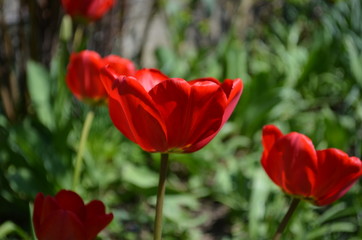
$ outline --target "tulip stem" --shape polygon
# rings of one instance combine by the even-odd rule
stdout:
[[[81,47],[84,36],[84,27],[82,25],[78,25],[76,28],[73,39],[73,43],[72,50],[73,52],[77,52],[77,51],[81,50]]]
[[[82,130],[81,137],[78,150],[76,157],[75,166],[73,177],[73,181],[72,188],[75,191],[78,184],[79,184],[80,178],[80,174],[82,166],[82,162],[85,145],[90,129],[94,117],[94,113],[91,109],[87,114],[86,117]]]
[[[169,158],[169,154],[165,153],[161,153],[161,162],[159,180],[157,196],[156,209],[155,221],[154,226],[154,240],[161,240],[162,236],[162,222],[163,210],[163,206],[165,191],[166,182],[166,178],[168,167]]]
[[[297,207],[300,202],[300,199],[294,197],[289,208],[281,223],[280,223],[276,232],[274,236],[273,235],[273,240],[278,240],[281,238],[282,234],[288,223],[290,219]]]

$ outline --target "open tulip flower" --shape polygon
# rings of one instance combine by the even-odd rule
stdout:
[[[264,150],[261,161],[266,172],[275,184],[276,184],[286,193],[298,198],[306,199],[319,206],[330,204],[344,195],[362,174],[362,165],[360,160],[356,157],[349,157],[347,154],[340,150],[332,148],[323,150],[315,150],[312,142],[309,138],[302,134],[294,132],[284,135],[278,128],[273,125],[268,125],[263,127],[262,141],[264,146]]]
[[[88,21],[94,21],[99,19],[103,17],[103,16],[109,9],[113,7],[116,1],[114,0],[62,0],[62,5],[66,12],[72,17],[84,19]]]
[[[85,50],[78,53],[73,53],[71,54],[66,77],[66,83],[71,91],[78,99],[93,103],[101,102],[107,99],[108,95],[100,79],[100,71],[103,66],[108,64],[113,67],[118,74],[133,75],[136,70],[133,62],[127,59],[112,55],[102,58],[97,52],[89,50]]]
[[[243,86],[241,79],[232,80],[228,79],[221,83],[213,78],[201,78],[189,82],[179,78],[170,78],[155,69],[144,69],[137,71],[134,77],[117,74],[112,67],[103,67],[102,80],[109,95],[109,110],[111,119],[117,128],[128,138],[142,147],[145,151],[166,153],[179,152],[195,152],[210,142],[230,116],[238,101],[242,92]]]
[[[38,240],[67,240],[71,239],[76,240],[92,240],[96,238],[97,234],[111,222],[113,218],[113,213],[106,214],[104,204],[100,201],[94,200],[85,205],[82,199],[74,192],[65,190],[61,190],[55,197],[49,196],[45,196],[41,193],[37,194],[34,204],[33,222],[36,236],[37,236]]]

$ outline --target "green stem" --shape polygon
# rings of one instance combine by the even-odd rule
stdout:
[[[290,219],[297,207],[300,202],[300,199],[294,198],[293,198],[292,202],[287,212],[282,221],[279,225],[277,230],[274,236],[273,235],[273,240],[278,240],[281,238],[282,234],[288,223]]]
[[[165,153],[161,153],[161,162],[159,180],[157,196],[156,209],[155,221],[154,226],[154,240],[161,240],[162,236],[162,224],[163,206],[165,191],[166,182],[166,178],[168,166],[169,154]]]
[[[72,190],[76,190],[77,185],[79,184],[81,168],[82,168],[82,162],[84,150],[86,142],[94,116],[94,113],[91,109],[87,114],[83,127],[81,135],[81,137],[77,154],[76,159],[74,172]]]
[[[73,42],[72,51],[74,51],[76,52],[80,50],[84,35],[84,29],[83,25],[79,25],[81,24],[77,25],[74,35]]]

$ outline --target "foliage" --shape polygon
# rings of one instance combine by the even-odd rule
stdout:
[[[170,44],[159,47],[155,53],[157,66],[169,76],[189,79],[210,76],[220,79],[241,77],[245,85],[242,97],[231,119],[216,138],[202,150],[188,155],[172,154],[166,194],[164,240],[180,239],[201,240],[208,236],[212,239],[270,239],[285,211],[290,201],[268,178],[260,166],[261,148],[261,127],[266,124],[277,124],[284,132],[297,131],[310,137],[317,148],[336,147],[360,158],[362,153],[362,9],[360,0],[340,1],[281,1],[283,6],[277,9],[266,1],[256,1],[272,9],[275,14],[254,16],[255,22],[247,29],[244,38],[239,35],[241,30],[230,23],[215,39],[212,35],[212,15],[217,14],[218,2],[206,0],[163,1],[159,6],[166,17],[170,34]],[[31,60],[26,65],[28,91],[31,98],[28,114],[21,121],[13,123],[6,119],[4,109],[0,109],[0,192],[0,239],[28,239],[32,237],[29,206],[38,192],[54,195],[58,190],[71,187],[74,160],[79,142],[82,125],[89,107],[73,98],[66,88],[64,80],[68,56],[67,47],[63,38],[48,67]],[[82,184],[77,192],[86,200],[100,198],[116,216],[109,228],[101,233],[100,239],[151,239],[151,235],[158,175],[159,156],[146,153],[119,133],[110,121],[106,107],[100,107],[95,110],[95,117],[85,151]],[[362,214],[361,185],[357,183],[346,196],[336,203],[324,208],[317,208],[305,203],[298,209],[284,239],[360,239],[362,235],[360,214]],[[188,35],[189,31],[196,31],[196,41]],[[255,2],[254,11],[259,11]]]

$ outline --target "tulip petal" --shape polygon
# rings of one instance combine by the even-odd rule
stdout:
[[[226,105],[226,97],[219,84],[212,81],[202,81],[189,83],[182,79],[168,79],[155,86],[149,93],[163,117],[166,124],[168,145],[169,149],[177,151],[183,150],[188,152],[188,148],[196,144],[219,130]],[[203,146],[197,146],[198,149]]]
[[[167,133],[167,144],[169,149],[179,148],[185,145],[187,141],[185,134],[189,134],[189,127],[185,126],[188,125],[190,120],[190,114],[188,107],[191,88],[189,84],[185,80],[179,79],[173,79],[171,80],[166,80],[154,87],[149,93],[156,106],[163,118],[166,125]]]
[[[142,69],[138,71],[137,71],[135,76],[139,82],[144,88],[148,93],[154,86],[155,86],[159,83],[169,78],[160,71],[156,69]]]
[[[115,55],[109,55],[103,59],[104,66],[101,68],[100,73],[100,78],[103,85],[105,89],[108,94],[112,91],[113,85],[114,80],[118,78],[119,76],[123,75],[128,76],[132,76],[136,73],[136,69],[132,61],[129,60]]]
[[[198,150],[203,147],[212,140],[219,131],[223,125],[224,121],[225,111],[227,107],[227,99],[225,94],[219,84],[215,84],[210,81],[208,82],[201,82],[197,83],[194,81],[192,85],[191,98],[192,107],[191,112],[193,113],[192,118],[190,133],[191,133],[191,138],[188,143],[189,147],[183,149],[186,152],[193,152]]]
[[[315,176],[317,169],[317,155],[311,140],[307,137],[299,133],[293,132],[282,137],[277,140],[271,149],[264,163],[264,168],[271,179],[285,191],[290,194],[308,197],[312,194],[312,190],[316,181]]]
[[[67,13],[73,17],[81,17],[86,19],[90,21],[93,20],[97,20],[103,16],[115,3],[115,0],[76,0],[78,1],[70,0],[62,0],[62,4],[65,9]]]
[[[113,214],[105,214],[105,207],[104,205],[101,201],[95,200],[86,205],[86,213],[87,211],[85,225],[86,229],[88,229],[87,234],[87,240],[90,240],[95,239],[99,232],[104,228],[111,222],[113,218]]]
[[[166,140],[166,128],[165,128],[161,117],[151,98],[139,82],[134,77],[123,77],[116,79],[113,84],[113,90],[108,94],[112,99],[109,103],[109,110],[111,118],[115,126],[126,136],[131,140],[138,144],[146,151],[164,151],[167,149]]]
[[[85,10],[84,7],[84,3],[83,5],[82,1],[66,0],[62,0],[62,5],[65,9],[68,14],[72,16],[75,15],[79,14]]]
[[[109,64],[107,64],[101,68],[100,74],[100,78],[103,85],[108,95],[113,91],[113,82],[117,80],[119,76],[116,71],[118,70],[113,69],[111,65]]]
[[[45,222],[49,215],[53,214],[51,213],[53,212],[59,209],[60,209],[60,207],[55,198],[50,196],[46,196],[45,198],[44,196],[42,203],[38,205],[39,204],[34,204],[34,211],[41,213],[38,215],[40,216],[39,221],[37,225],[40,226]],[[40,209],[37,207],[41,207]]]
[[[242,83],[240,79],[230,80],[231,79],[226,79],[222,85],[221,85],[228,100],[227,101],[226,107],[224,111],[223,117],[218,130],[214,131],[215,132],[207,137],[204,137],[185,150],[185,152],[193,152],[198,150],[204,146],[212,140],[216,135],[225,123],[229,118],[237,103],[241,95],[242,91]],[[211,81],[217,83],[215,84],[220,84],[216,79],[212,78],[203,78],[201,79],[197,79],[190,82],[191,84],[196,81]]]
[[[83,4],[87,6],[86,13],[85,15],[92,19],[92,20],[96,20],[101,18],[115,3],[115,0],[104,0],[100,1],[98,0],[94,0],[87,4],[88,3]]]
[[[74,213],[63,209],[59,209],[51,213],[45,220],[42,224],[37,236],[39,240],[67,240],[71,239],[82,240],[87,240],[85,235],[85,231],[84,227],[77,217]]]
[[[227,107],[224,114],[223,120],[223,124],[228,120],[235,108],[239,100],[243,90],[243,82],[239,79],[232,80],[228,79],[226,79],[221,85],[226,95],[228,100]]]
[[[267,125],[263,127],[262,134],[262,143],[264,147],[264,149],[261,162],[264,168],[267,168],[267,163],[266,161],[270,151],[278,139],[283,136],[283,134],[276,126],[272,125]]]
[[[361,162],[358,158],[354,157],[350,157],[345,153],[337,149],[327,149],[318,151],[317,152],[319,168],[317,183],[314,190],[314,195],[317,205],[325,205],[330,203],[336,200],[342,196],[351,188],[353,184],[362,174],[362,166]]]
[[[73,212],[82,222],[85,218],[85,207],[84,203],[82,199],[79,195],[72,191],[66,190],[60,190],[55,197],[57,202],[59,205],[61,209],[67,210]]]
[[[124,58],[122,58],[116,55],[109,55],[103,59],[104,65],[108,65],[117,75],[121,75],[132,76],[135,74],[136,70],[136,68],[134,64],[131,60]]]
[[[191,85],[196,85],[200,84],[199,85],[203,83],[204,82],[206,82],[206,84],[210,84],[215,83],[213,84],[221,86],[220,82],[215,78],[211,77],[206,77],[202,78],[194,79],[190,81],[187,82]]]
[[[34,227],[36,234],[37,235],[38,235],[38,231],[40,228],[41,223],[41,219],[43,214],[44,199],[45,199],[44,195],[42,193],[38,193],[34,201],[33,221]]]
[[[72,53],[69,64],[66,78],[66,82],[69,88],[72,92],[78,99],[91,98],[95,99],[102,98],[106,96],[106,92],[104,88],[102,83],[99,78],[100,70],[103,65],[103,61],[98,53],[90,50],[86,50],[79,53]]]

